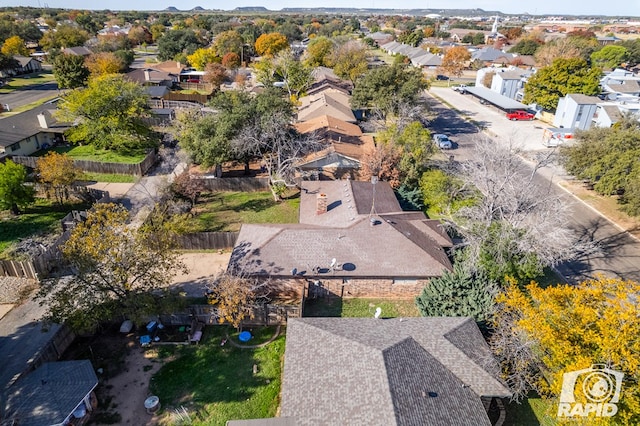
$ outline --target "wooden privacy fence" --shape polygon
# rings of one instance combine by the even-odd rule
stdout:
[[[268,190],[269,188],[269,179],[265,177],[264,178],[248,177],[225,177],[223,178],[200,178],[207,190],[214,191],[254,192]]]
[[[133,164],[100,162],[84,160],[72,160],[75,166],[87,172],[99,173],[120,174],[142,176],[151,168],[156,161],[157,156],[154,150],[150,150],[141,162]],[[15,163],[21,164],[31,168],[36,168],[38,157],[24,156],[13,156],[12,159]]]
[[[254,318],[243,321],[242,325],[285,325],[288,318],[297,318],[302,316],[302,304],[296,305],[284,304],[280,305],[276,304],[264,304],[253,308]],[[219,325],[217,310],[213,305],[192,305],[187,312],[164,315],[160,315],[159,319],[162,324],[174,326],[189,325],[195,319],[205,324],[212,325]]]
[[[240,232],[201,232],[203,233],[186,234],[178,235],[176,243],[180,249],[189,250],[225,249],[229,249],[233,248]]]
[[[12,260],[0,260],[0,276],[7,276],[32,279],[38,280],[38,276],[36,268],[31,260],[20,261]]]

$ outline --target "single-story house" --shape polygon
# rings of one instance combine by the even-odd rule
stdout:
[[[64,140],[64,133],[72,124],[66,123],[58,122],[54,114],[56,109],[55,102],[49,102],[27,111],[0,120],[0,157],[8,155],[30,155],[43,148],[48,146],[52,146],[55,142]]]
[[[150,68],[143,68],[135,69],[125,74],[129,80],[145,86],[165,86],[169,88],[179,81],[179,76],[168,72],[148,67]]]
[[[302,181],[299,224],[243,224],[231,256],[228,269],[232,274],[241,271],[244,275],[287,282],[309,297],[377,297],[410,298],[417,296],[430,279],[453,269],[445,249],[453,245],[439,221],[427,219],[423,212],[403,212],[389,183],[382,181],[376,183],[348,180]]]
[[[282,383],[280,416],[264,423],[259,421],[229,422],[228,426],[255,425],[322,425],[421,426],[425,425],[450,426],[490,426],[491,422],[487,413],[493,399],[511,397],[511,391],[499,378],[500,368],[472,318],[464,317],[384,318],[291,318],[288,323]]]
[[[72,55],[87,57],[93,53],[91,50],[86,47],[82,46],[75,46],[77,47],[72,47],[63,49],[61,53]]]
[[[326,90],[312,96],[306,96],[299,99],[301,105],[298,107],[297,121],[307,121],[319,117],[327,115],[332,116],[338,119],[351,123],[358,122],[350,105],[351,96],[339,91],[330,91]]]
[[[32,57],[28,57],[16,55],[12,57],[18,62],[18,67],[14,70],[16,74],[25,74],[29,73],[38,72],[42,70],[42,66],[41,62]]]
[[[19,380],[9,388],[5,408],[4,420],[14,422],[9,424],[14,424],[22,426],[59,426],[68,425],[74,419],[85,419],[97,405],[94,390],[99,383],[90,360],[80,361],[63,361],[46,363],[37,369]]]
[[[374,147],[373,137],[362,133],[361,129],[356,125],[330,116],[325,115],[293,125],[300,134],[314,134],[320,138],[325,148],[305,157],[299,166],[303,173],[316,179],[322,178],[341,179],[347,176],[355,180],[358,176],[362,158],[369,151],[373,151]]]

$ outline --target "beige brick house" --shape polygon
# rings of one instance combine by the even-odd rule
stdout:
[[[403,212],[391,187],[385,182],[375,183],[343,180],[339,181],[305,181],[302,185],[299,224],[243,224],[232,254],[229,266],[230,271],[242,270],[246,275],[273,279],[299,291],[300,297],[343,297],[414,298],[431,278],[440,276],[452,267],[445,249],[452,246],[452,242],[438,221],[427,219],[422,212]]]

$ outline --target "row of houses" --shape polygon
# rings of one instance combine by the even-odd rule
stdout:
[[[320,68],[315,71],[316,83],[301,101],[295,126],[300,133],[315,132],[327,147],[300,165],[304,171],[317,170],[316,178],[301,181],[299,224],[243,224],[229,262],[229,271],[271,282],[272,298],[299,304],[301,300],[332,298],[373,298],[414,299],[431,280],[452,269],[447,250],[454,245],[439,221],[427,219],[424,213],[403,211],[390,184],[376,179],[359,180],[359,156],[373,145],[373,137],[363,134],[357,124],[359,112],[350,110],[348,83],[340,81],[330,70]],[[375,318],[288,318],[279,418],[229,421],[228,426],[344,424],[395,425],[428,424],[449,425],[460,424],[491,425],[488,412],[495,402],[512,394],[499,377],[499,367],[473,319],[460,317],[380,319],[385,313],[378,312]]]

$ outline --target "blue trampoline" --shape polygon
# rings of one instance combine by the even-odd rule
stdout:
[[[240,333],[238,337],[239,341],[244,342],[245,342],[249,341],[252,337],[251,333],[248,331],[244,331]]]

